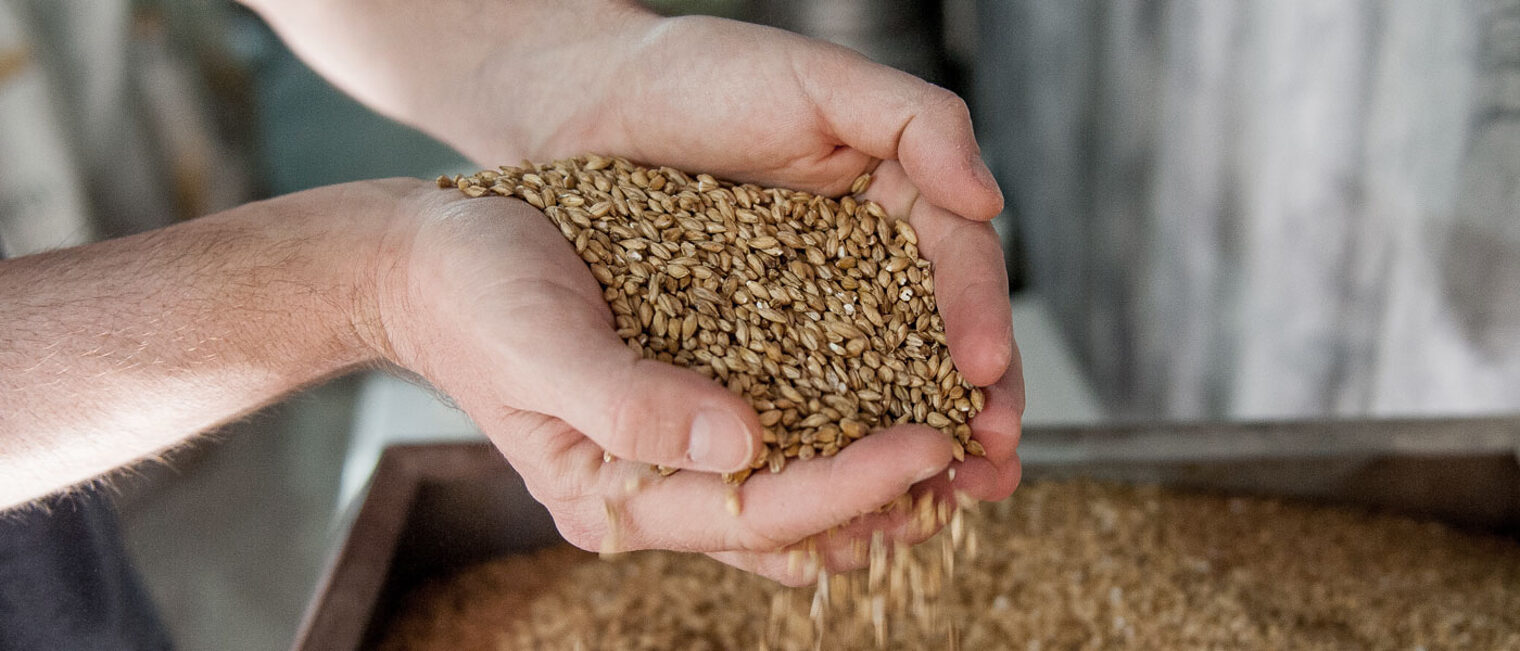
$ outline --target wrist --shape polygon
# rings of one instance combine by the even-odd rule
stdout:
[[[414,178],[351,183],[314,189],[251,204],[205,219],[225,221],[234,238],[239,231],[247,233],[249,255],[256,263],[266,262],[265,270],[251,269],[242,280],[230,283],[230,299],[254,312],[265,310],[287,317],[284,323],[267,328],[281,337],[247,338],[269,348],[250,352],[250,356],[269,361],[272,369],[288,369],[297,384],[393,357],[379,307],[387,279],[405,253],[397,251],[398,233],[410,220],[407,197],[429,185]]]
[[[497,44],[463,66],[469,73],[450,83],[451,92],[439,95],[441,102],[411,106],[412,122],[486,168],[525,159],[541,161],[606,150],[615,140],[616,125],[607,120],[609,105],[626,80],[622,74],[650,37],[668,20],[629,0],[598,0],[590,2],[533,4],[524,2],[512,12],[493,13],[490,19],[501,23],[490,32],[513,32],[512,37],[492,40]]]

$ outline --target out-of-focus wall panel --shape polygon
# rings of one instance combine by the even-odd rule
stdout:
[[[977,117],[1020,223],[1032,285],[1046,298],[1104,398],[1130,416],[1258,418],[1337,414],[1501,411],[1520,408],[1520,0],[1241,0],[1126,0],[1060,3],[986,0],[980,3],[982,57],[977,72]]]

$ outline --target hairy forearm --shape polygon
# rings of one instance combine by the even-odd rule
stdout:
[[[657,17],[630,0],[242,0],[261,15],[308,65],[369,107],[441,139],[485,166],[564,153],[555,141],[576,140],[577,132],[596,127],[566,113],[586,104],[586,94],[603,92],[615,82],[617,59],[628,51],[629,36],[651,24]]]
[[[309,192],[251,205],[137,236],[0,262],[0,397],[0,508],[11,506],[88,479],[171,446],[185,438],[254,409],[298,387],[370,360],[373,348],[365,343],[366,260],[371,257],[374,215],[326,214]]]

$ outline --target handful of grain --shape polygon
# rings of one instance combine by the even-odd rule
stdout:
[[[984,454],[968,423],[983,406],[984,395],[957,372],[947,349],[943,320],[936,311],[931,264],[919,256],[917,234],[907,222],[890,218],[878,204],[857,198],[870,184],[869,174],[856,179],[849,196],[835,199],[800,191],[724,182],[702,173],[694,177],[669,167],[645,168],[622,159],[593,156],[437,179],[441,188],[456,188],[473,197],[493,194],[518,197],[544,211],[589,266],[614,314],[618,335],[640,356],[690,368],[723,384],[759,411],[765,444],[747,470],[724,477],[737,484],[762,467],[778,473],[789,459],[829,456],[872,431],[898,423],[923,423],[951,436],[956,459]]]

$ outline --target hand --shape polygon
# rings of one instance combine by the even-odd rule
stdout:
[[[974,221],[988,221],[1002,210],[1003,199],[994,179],[981,159],[966,106],[957,95],[903,72],[874,63],[852,50],[773,28],[701,16],[664,19],[614,6],[590,10],[577,4],[540,21],[574,18],[583,37],[557,40],[551,53],[526,58],[512,42],[477,66],[462,66],[475,75],[456,85],[482,90],[461,100],[474,106],[440,110],[472,117],[445,124],[422,122],[481,164],[491,166],[526,158],[542,161],[588,153],[608,154],[741,180],[837,195],[880,160],[897,160],[929,202]],[[538,69],[553,70],[546,80]]]
[[[562,121],[536,149],[544,160],[592,151],[717,174],[734,179],[840,195],[858,175],[880,164],[868,197],[881,202],[889,214],[907,217],[922,234],[922,254],[935,263],[936,292],[956,366],[974,384],[989,387],[990,408],[973,423],[992,469],[977,461],[957,476],[956,488],[990,501],[1005,498],[1017,484],[1019,469],[1016,453],[1024,404],[1022,374],[1013,337],[1006,272],[999,240],[987,221],[1002,211],[1002,196],[980,156],[966,106],[956,95],[905,73],[872,62],[850,50],[780,30],[706,17],[649,20],[620,14],[609,20],[604,44],[614,55],[602,63],[614,73],[576,86],[581,102],[560,97]]]
[[[703,17],[653,20],[619,14],[604,23],[600,44],[609,54],[592,73],[570,65],[567,70],[576,93],[551,95],[557,111],[530,109],[540,127],[541,140],[519,144],[543,160],[592,151],[712,173],[739,180],[841,194],[858,175],[875,167],[875,180],[867,196],[881,203],[891,215],[906,216],[921,234],[923,255],[935,263],[936,291],[954,360],[969,381],[987,388],[988,408],[971,423],[988,456],[958,464],[953,482],[943,476],[918,488],[946,495],[958,490],[983,500],[1002,500],[1017,486],[1021,472],[1016,452],[1024,403],[1022,375],[1012,331],[1007,281],[1000,243],[988,221],[1002,209],[1002,196],[979,155],[966,106],[956,95],[903,73],[871,62],[849,50],[774,29]],[[784,555],[723,554],[724,561],[772,575],[785,564]],[[843,549],[869,534],[872,524],[893,528],[900,524],[880,515],[854,527],[858,537],[835,536],[833,547]],[[477,131],[478,137],[462,143],[466,151],[485,152],[504,145]],[[483,87],[507,71],[485,67]]]
[[[776,550],[869,513],[928,478],[941,474],[951,461],[945,435],[924,426],[897,427],[862,439],[835,456],[790,464],[783,474],[758,473],[737,490],[743,513],[736,517],[727,510],[731,488],[716,473],[743,469],[759,445],[759,419],[751,407],[718,384],[690,370],[639,358],[614,334],[612,314],[584,263],[547,218],[521,201],[497,197],[469,199],[452,192],[422,188],[399,197],[400,213],[424,216],[399,220],[385,239],[383,259],[401,262],[380,267],[377,313],[384,335],[377,344],[391,360],[421,373],[458,402],[519,471],[533,495],[548,507],[566,540],[592,551],[610,542],[620,550],[654,548],[707,552],[794,584],[809,578],[788,568]],[[659,464],[696,470],[659,478],[646,464]],[[608,519],[609,504],[617,513],[615,526]],[[604,448],[619,459],[604,463]]]
[[[840,195],[859,174],[875,167],[875,180],[867,195],[896,216],[906,216],[921,234],[923,255],[935,263],[936,291],[955,364],[970,382],[987,387],[988,408],[971,423],[988,456],[958,464],[955,479],[930,482],[943,494],[958,490],[983,500],[1002,500],[1017,486],[1021,472],[1016,452],[1024,403],[1022,374],[1012,329],[1008,287],[1000,243],[988,221],[1002,209],[1002,197],[978,152],[966,106],[956,95],[904,73],[871,62],[852,51],[782,31],[730,21],[700,17],[646,21],[620,17],[623,39],[611,38],[613,81],[597,92],[594,80],[577,87],[582,104],[564,98],[563,123],[535,147],[543,159],[595,151],[734,178]],[[727,556],[723,560],[751,568],[781,561]]]

